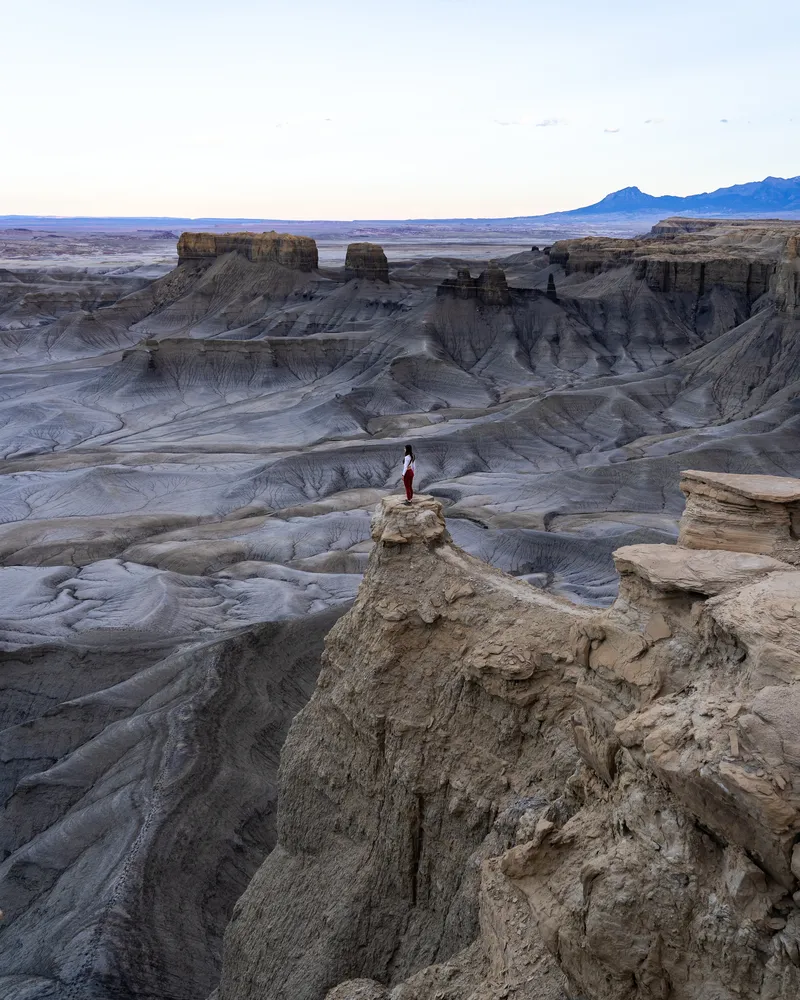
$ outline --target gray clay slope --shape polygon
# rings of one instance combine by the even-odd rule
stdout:
[[[682,504],[678,472],[685,468],[778,474],[800,473],[797,390],[800,368],[790,231],[715,235],[714,246],[643,240],[621,263],[609,249],[517,253],[481,284],[455,278],[464,261],[439,258],[390,264],[388,280],[348,276],[343,268],[298,270],[233,254],[188,261],[156,280],[70,268],[4,270],[0,275],[0,449],[0,569],[3,802],[0,835],[0,977],[8,1000],[73,999],[193,1000],[208,994],[218,977],[220,936],[234,900],[273,842],[275,767],[285,727],[312,690],[322,635],[354,596],[370,550],[369,511],[397,484],[403,442],[414,441],[420,485],[444,503],[452,538],[468,552],[550,591],[585,603],[608,604],[617,589],[611,551],[624,544],[674,540]],[[694,261],[712,252],[717,279],[664,288],[639,261],[680,252]],[[730,260],[749,256],[767,275],[768,289],[741,282]]]

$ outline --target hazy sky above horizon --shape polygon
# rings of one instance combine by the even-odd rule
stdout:
[[[568,7],[538,0],[412,0],[392,5],[363,0],[114,0],[40,0],[35,4],[0,0],[4,41],[1,74],[5,142],[0,164],[0,214],[147,215],[318,219],[501,216],[536,214],[586,205],[623,186],[637,185],[650,194],[688,194],[764,177],[800,175],[800,101],[797,83],[797,0],[774,0],[762,11],[741,0],[677,0],[667,5],[642,4],[639,0],[572,0]]]

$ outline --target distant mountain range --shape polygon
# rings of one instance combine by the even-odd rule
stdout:
[[[372,238],[449,232],[453,239],[469,230],[529,230],[533,224],[553,229],[552,238],[558,238],[558,232],[602,232],[608,235],[622,235],[637,231],[671,215],[699,217],[762,217],[800,218],[800,177],[782,178],[770,176],[761,181],[735,185],[710,192],[686,196],[652,196],[634,186],[621,189],[588,206],[544,215],[497,218],[424,218],[400,220],[308,220],[147,217],[108,217],[0,216],[0,230],[16,232],[69,231],[130,233],[142,237],[173,229],[212,230],[277,228],[325,239]]]
[[[770,214],[800,213],[800,177],[782,178],[770,176],[761,181],[735,185],[709,192],[687,196],[654,196],[644,193],[637,187],[627,187],[610,194],[595,204],[564,212],[532,217],[537,220],[547,220],[604,216],[659,216],[681,214],[696,216],[762,216]]]

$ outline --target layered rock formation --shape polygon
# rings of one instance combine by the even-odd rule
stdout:
[[[382,247],[376,244],[365,242],[348,244],[346,253],[345,266],[345,272],[347,280],[358,278],[387,282],[389,281],[388,261]]]
[[[742,296],[750,304],[772,288],[779,272],[784,275],[786,262],[796,257],[796,225],[775,220],[743,221],[687,220],[673,219],[655,226],[649,237],[625,240],[593,237],[555,242],[550,251],[550,263],[562,265],[567,274],[598,274],[629,265],[634,267],[636,276],[654,290],[664,293],[687,293],[698,297],[715,287],[724,288]],[[791,290],[792,278],[784,278]]]
[[[420,496],[411,508],[385,499],[373,520],[374,553],[354,607],[330,632],[316,693],[293,724],[282,758],[278,844],[237,905],[226,938],[220,1000],[322,1000],[423,1000],[498,997],[604,1000],[783,1000],[800,992],[800,748],[798,732],[800,570],[775,556],[774,516],[743,535],[735,521],[702,548],[701,521],[722,523],[731,497],[790,509],[800,494],[800,480],[766,483],[761,477],[685,474],[690,500],[681,545],[628,545],[615,554],[622,581],[616,603],[600,612],[549,597],[482,564],[451,544],[437,501]]]
[[[510,300],[509,291],[505,273],[495,262],[490,262],[488,267],[481,272],[477,280],[478,299],[486,305],[506,305]]]
[[[307,237],[272,232],[250,233],[246,232],[221,234],[184,232],[180,237],[177,245],[179,261],[212,259],[228,253],[238,253],[255,262],[273,262],[288,268],[303,271],[310,271],[318,267],[318,254],[315,240]]]
[[[773,476],[739,476],[709,472],[688,471],[682,476],[681,487],[687,498],[686,509],[682,518],[679,539],[682,546],[705,549],[719,549],[768,554],[789,563],[800,564],[800,481]]]
[[[511,296],[505,273],[493,260],[486,269],[476,278],[471,277],[469,269],[464,268],[458,269],[456,278],[445,278],[437,288],[437,295],[463,299],[478,299],[483,305],[500,306],[509,304]]]

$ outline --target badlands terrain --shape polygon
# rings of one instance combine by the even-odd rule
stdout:
[[[640,797],[654,794],[646,776],[617,766],[617,750],[644,768],[651,716],[611,738],[612,723],[681,688],[661,659],[694,662],[682,592],[716,595],[794,559],[758,540],[746,550],[781,564],[691,568],[694,584],[664,582],[664,566],[641,569],[642,545],[673,545],[684,506],[681,472],[800,476],[800,223],[669,219],[641,238],[565,240],[521,248],[494,238],[459,254],[451,241],[426,256],[361,240],[346,252],[298,235],[187,233],[175,244],[162,236],[111,234],[101,248],[78,232],[26,251],[35,234],[6,233],[0,277],[0,762],[0,995],[9,1000],[201,1000],[219,985],[221,1000],[318,999],[345,979],[369,980],[339,995],[370,1000],[391,984],[398,999],[468,996],[484,988],[492,932],[501,944],[510,932],[535,941],[498,986],[536,998],[724,1000],[757,995],[755,958],[707,994],[673,957],[687,942],[642,942],[631,970],[614,957],[632,947],[622,934],[606,954],[597,932],[581,966],[582,926],[565,872],[579,868],[580,841],[612,820],[595,782],[625,798],[625,823],[684,860],[735,845],[739,853],[708,860],[705,891],[733,880],[753,887],[755,931],[730,921],[706,950],[748,939],[754,953],[781,946],[764,998],[793,995],[794,915],[787,910],[792,835],[771,818],[760,841],[756,806],[720,804],[726,823],[699,812],[711,779],[695,783],[662,751],[651,770],[688,788],[678,806],[699,816],[700,833],[655,832]],[[449,762],[429,771],[459,799],[452,810],[420,777],[420,744],[396,742],[393,727],[423,727],[428,707],[413,701],[398,722],[379,703],[393,689],[399,706],[417,681],[395,676],[383,695],[356,672],[353,692],[336,687],[363,645],[367,674],[397,655],[381,626],[417,615],[407,639],[424,673],[445,662],[424,652],[439,609],[481,590],[481,574],[509,600],[481,605],[478,616],[556,615],[551,637],[521,636],[547,663],[567,624],[583,630],[590,648],[610,632],[650,627],[651,612],[619,610],[650,587],[670,595],[654,627],[657,666],[594,686],[602,708],[574,723],[582,732],[563,749],[561,724],[578,679],[552,677],[554,710],[512,712],[507,731],[477,734],[458,776]],[[549,887],[540,885],[524,851],[492,869],[500,899],[506,874],[522,886],[496,926],[476,883],[483,861],[563,826],[580,796],[594,811],[576,836],[548,854]],[[404,545],[383,522],[407,516],[388,501],[371,529],[375,506],[397,492],[403,445],[414,443],[422,500],[405,532],[420,565],[382,558],[383,545]],[[355,773],[377,765],[347,727],[403,749],[399,759],[348,797],[338,794]],[[499,738],[530,754],[541,789],[527,791],[495,768]],[[293,727],[279,777],[279,754],[292,719],[314,692],[324,637],[352,604],[370,558],[373,584],[333,633],[318,694]],[[698,518],[696,549],[736,547],[711,543],[743,495],[735,491],[721,517]],[[734,719],[758,686],[704,696]],[[368,828],[370,799],[393,803],[392,837]],[[488,681],[488,709],[472,691],[478,713],[500,713],[511,695]],[[459,563],[451,582],[423,591],[443,571],[430,547]],[[725,605],[724,633],[749,604],[747,594]],[[788,684],[791,671],[777,653],[769,677]],[[624,865],[612,872],[604,900],[621,893]],[[368,700],[373,719],[357,721],[350,698]],[[257,872],[228,933],[223,971],[223,935],[239,898]],[[448,631],[440,656],[465,659]],[[742,664],[756,647],[747,635],[737,640]],[[409,876],[399,888],[384,881],[396,866]],[[616,603],[620,569],[635,580]],[[574,798],[559,803],[556,788],[571,780]],[[713,687],[724,656],[708,667]],[[552,925],[570,929],[561,947]],[[660,868],[653,887],[673,884]]]

